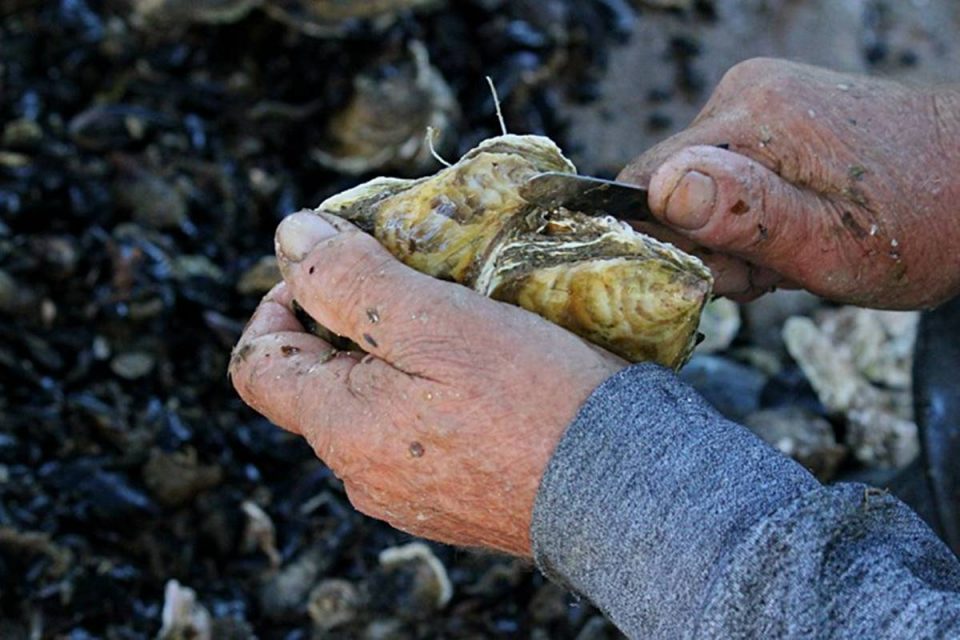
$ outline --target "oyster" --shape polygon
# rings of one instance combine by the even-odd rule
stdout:
[[[318,37],[334,37],[342,34],[349,23],[361,19],[369,20],[374,27],[385,28],[392,24],[400,12],[427,6],[440,4],[438,0],[264,0],[264,10],[275,19],[286,23],[309,36]]]
[[[344,217],[375,236],[394,255],[417,270],[442,279],[456,281],[494,299],[517,304],[631,361],[651,360],[677,369],[686,361],[694,345],[700,314],[712,290],[712,274],[698,259],[636,231],[610,216],[592,216],[562,208],[548,212],[527,202],[518,194],[518,187],[535,174],[546,171],[576,172],[574,166],[548,137],[505,135],[484,141],[455,164],[429,177],[413,180],[379,177],[324,201],[315,211]]]
[[[163,27],[174,25],[196,23],[230,23],[240,20],[254,8],[260,4],[260,0],[133,0],[134,20],[144,25]]]
[[[452,128],[459,116],[459,110],[451,90],[439,72],[430,65],[426,49],[421,42],[412,41],[409,49],[412,60],[382,65],[373,72],[354,77],[354,95],[345,108],[332,118],[329,127],[330,145],[325,149],[312,150],[311,157],[322,165],[348,174],[358,174],[377,169],[392,169],[407,173],[421,173],[429,168],[434,161],[423,131],[432,129],[442,136]],[[441,147],[447,139],[441,137],[437,142]]]
[[[402,11],[438,4],[439,0],[201,0],[132,0],[135,19],[142,24],[158,26],[185,25],[193,23],[232,23],[244,18],[255,8],[259,8],[275,19],[309,36],[322,38],[343,36],[351,25],[358,20],[369,20],[373,28],[385,28],[390,26]]]

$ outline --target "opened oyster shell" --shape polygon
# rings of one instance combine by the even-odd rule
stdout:
[[[700,313],[712,290],[712,275],[698,259],[642,234],[612,217],[596,217],[564,209],[545,211],[522,199],[517,190],[531,176],[546,171],[576,172],[574,166],[551,140],[538,136],[506,135],[486,140],[456,163],[432,176],[416,180],[379,177],[324,201],[315,211],[344,217],[373,235],[396,257],[418,270],[438,278],[458,282],[492,298],[519,305],[631,361],[654,361],[677,369],[686,361],[695,343]]]

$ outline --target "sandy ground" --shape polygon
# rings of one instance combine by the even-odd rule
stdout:
[[[694,118],[726,70],[739,61],[758,56],[780,57],[845,71],[865,73],[912,82],[960,82],[960,1],[947,0],[718,0],[713,3],[716,18],[651,10],[641,12],[629,43],[613,50],[611,60],[601,84],[602,98],[587,106],[567,106],[572,139],[577,145],[570,153],[582,172],[609,176],[643,150],[685,126]],[[670,93],[680,72],[690,77],[690,91]],[[678,64],[677,57],[686,59],[686,64]]]

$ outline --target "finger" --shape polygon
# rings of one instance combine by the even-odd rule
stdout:
[[[305,330],[290,310],[292,302],[292,292],[286,283],[281,282],[274,286],[263,298],[245,327],[238,345],[244,342],[249,342],[262,335],[283,331],[297,332]]]
[[[341,356],[334,348],[312,335],[300,332],[277,332],[260,336],[239,344],[231,361],[230,374],[233,385],[244,401],[275,424],[303,436],[304,418],[301,408],[301,397],[310,383],[318,388],[330,384],[349,374],[349,369],[357,360]]]
[[[802,282],[815,272],[821,272],[842,253],[845,237],[842,225],[836,225],[837,233],[827,232],[835,227],[831,222],[838,217],[836,207],[821,196],[801,189],[785,181],[764,166],[744,156],[721,149],[700,146],[685,149],[666,161],[655,173],[650,184],[650,202],[653,213],[663,222],[702,246],[733,255]]]
[[[462,335],[464,322],[470,323],[472,293],[465,288],[428,277],[404,265],[392,256],[371,236],[359,231],[344,221],[338,222],[339,230],[323,218],[311,213],[299,213],[284,219],[277,231],[277,253],[282,272],[296,299],[314,319],[337,334],[350,337],[365,350],[405,370],[404,357],[415,342],[421,348],[426,340],[440,344],[446,335]]]
[[[658,223],[640,222],[631,222],[631,226],[642,233],[649,235],[663,242],[668,242],[681,250],[697,257],[709,268],[714,278],[713,291],[715,295],[727,297],[738,297],[749,296],[753,299],[779,285],[783,278],[779,273],[753,265],[743,259],[724,253],[720,253],[699,245],[694,241]]]
[[[734,109],[711,117],[702,121],[697,121],[689,127],[652,147],[630,162],[617,176],[618,180],[646,187],[656,170],[668,159],[683,149],[693,146],[726,146],[739,140],[742,117],[741,110]]]
[[[781,283],[785,281],[780,274],[754,265],[748,265],[745,282],[740,282],[737,287],[732,286],[724,290],[717,290],[718,295],[721,295],[741,304],[750,302],[764,295],[780,288]]]
[[[333,384],[347,377],[358,358],[337,354],[331,345],[313,335],[305,333],[290,308],[291,291],[282,283],[269,293],[253,315],[231,356],[228,373],[237,392],[246,403],[276,424],[296,433],[302,433],[301,397],[309,385],[343,387],[343,383]],[[355,398],[348,397],[344,402],[348,406]]]

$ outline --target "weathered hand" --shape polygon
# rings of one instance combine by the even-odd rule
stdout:
[[[487,299],[461,286],[432,279],[397,262],[375,240],[344,222],[300,212],[289,217],[279,226],[276,246],[285,281],[265,297],[236,347],[230,368],[233,384],[246,402],[277,424],[306,438],[317,454],[343,481],[355,508],[407,532],[454,544],[487,547],[521,555],[530,555],[529,525],[536,491],[547,462],[567,426],[592,390],[626,363],[561,328],[519,308]],[[370,353],[335,352],[327,342],[304,331],[290,309],[294,298],[322,325],[355,341]]]
[[[778,285],[799,286],[834,300],[884,308],[911,308],[936,305],[960,290],[960,92],[943,88],[919,88],[777,60],[755,59],[732,67],[691,126],[640,156],[620,173],[620,179],[650,185],[650,206],[659,219],[679,234],[652,232],[702,256],[715,272],[717,293],[748,300]]]

